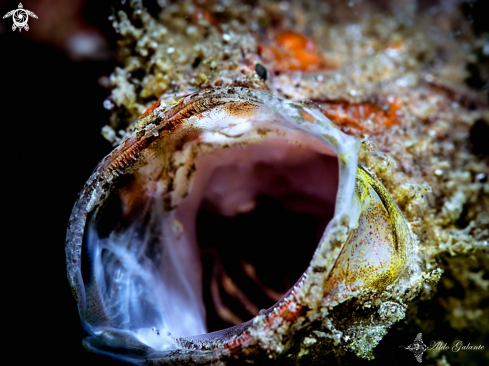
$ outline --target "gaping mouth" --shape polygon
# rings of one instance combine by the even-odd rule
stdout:
[[[215,331],[242,323],[257,315],[261,310],[270,308],[284,296],[306,270],[327,224],[333,218],[338,179],[338,169],[336,158],[318,153],[308,148],[292,145],[281,139],[267,141],[262,144],[223,150],[207,157],[200,163],[204,166],[218,165],[210,175],[207,183],[202,185],[203,190],[195,195],[195,200],[201,201],[195,228],[203,265],[203,296],[206,309],[207,331]],[[195,218],[189,215],[184,203],[177,214],[187,222]],[[197,174],[193,187],[199,187],[198,178],[209,173],[202,170],[202,175]]]
[[[260,341],[259,327],[270,330],[281,324],[282,334],[288,331],[302,312],[323,302],[333,303],[349,296],[362,286],[383,286],[393,281],[406,264],[404,239],[407,233],[395,210],[375,181],[362,171],[355,195],[357,141],[341,132],[317,111],[254,90],[224,88],[192,95],[168,111],[154,110],[135,133],[102,162],[93,174],[74,209],[67,238],[68,274],[78,300],[80,314],[85,328],[92,336],[87,341],[90,348],[129,360],[133,357],[165,357],[160,353],[178,349],[230,349]],[[374,254],[363,254],[361,245],[375,236],[386,243],[378,243]]]

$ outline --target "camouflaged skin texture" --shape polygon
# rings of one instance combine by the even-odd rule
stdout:
[[[475,65],[483,75],[487,75],[487,67],[482,56],[487,37],[473,34],[456,1],[425,5],[412,1],[387,3],[383,10],[373,2],[356,2],[351,6],[342,2],[300,2],[280,3],[264,1],[251,5],[247,3],[182,2],[165,4],[164,10],[151,14],[136,0],[129,9],[121,9],[111,18],[121,35],[120,54],[122,65],[111,77],[113,118],[103,134],[117,145],[133,128],[139,115],[153,104],[169,106],[196,89],[238,84],[257,89],[270,90],[273,94],[316,107],[344,131],[361,139],[360,162],[377,181],[381,182],[411,226],[419,241],[420,268],[424,271],[418,282],[403,296],[394,288],[389,296],[367,291],[364,296],[341,305],[334,310],[325,308],[315,312],[318,322],[332,330],[328,332],[312,329],[289,341],[287,358],[277,358],[284,364],[298,362],[323,362],[332,348],[344,362],[358,362],[358,358],[350,358],[345,350],[366,358],[372,358],[372,348],[383,338],[392,321],[405,317],[406,305],[421,291],[418,301],[410,304],[402,331],[391,331],[386,337],[397,337],[399,344],[410,342],[422,330],[425,340],[445,337],[448,343],[465,329],[475,337],[465,341],[484,342],[488,330],[489,308],[483,305],[489,297],[487,284],[489,225],[489,195],[487,158],[473,153],[470,131],[473,126],[487,124],[489,116],[483,94],[466,87],[467,65]],[[381,344],[376,359],[399,360],[399,350]],[[462,362],[464,355],[434,352],[429,355],[438,362]],[[268,70],[266,80],[255,71],[257,61]],[[335,314],[339,308],[351,315],[347,320]],[[444,270],[440,292],[435,286]],[[451,293],[453,288],[462,288],[463,295]]]

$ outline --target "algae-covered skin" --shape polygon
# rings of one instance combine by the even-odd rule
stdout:
[[[148,108],[170,107],[187,95],[207,88],[238,86],[268,91],[276,96],[317,108],[345,132],[361,139],[360,163],[377,181],[381,182],[401,211],[417,239],[417,261],[400,282],[382,291],[367,289],[357,297],[333,307],[323,306],[306,315],[311,324],[284,340],[272,331],[267,355],[253,355],[253,348],[239,358],[222,359],[223,363],[274,360],[279,364],[320,364],[337,361],[343,364],[375,359],[401,363],[400,359],[414,356],[398,346],[410,344],[420,331],[427,346],[434,340],[450,344],[456,339],[485,346],[485,351],[456,352],[431,350],[423,356],[425,364],[452,364],[488,361],[489,297],[489,171],[487,155],[476,144],[474,134],[488,133],[489,113],[483,92],[472,89],[465,83],[469,76],[467,65],[474,65],[482,77],[489,76],[487,65],[489,35],[474,35],[457,1],[419,2],[331,1],[242,1],[158,1],[150,5],[136,1],[116,8],[111,20],[121,36],[118,45],[121,65],[111,76],[112,94],[106,104],[113,111],[110,123],[102,132],[108,140],[117,144],[137,125],[139,116]],[[143,128],[152,109],[139,120],[138,128]],[[193,360],[205,364],[209,359],[203,356]]]

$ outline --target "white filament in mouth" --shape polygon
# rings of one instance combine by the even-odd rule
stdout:
[[[175,178],[172,189],[179,190],[178,185],[191,186],[189,193],[174,210],[165,210],[164,196],[157,181],[149,177],[156,177],[161,168],[154,159],[151,170],[145,166],[145,175],[137,175],[131,185],[144,191],[138,204],[141,210],[131,216],[132,224],[117,223],[107,237],[98,236],[95,220],[90,231],[88,246],[94,259],[94,275],[100,291],[105,310],[109,315],[113,328],[131,330],[139,340],[157,350],[166,350],[176,348],[173,338],[202,334],[206,332],[205,308],[202,297],[202,268],[196,234],[196,215],[203,200],[210,202],[221,216],[232,217],[254,208],[258,196],[271,197],[282,203],[285,209],[329,217],[333,217],[338,183],[338,160],[325,145],[307,138],[305,133],[298,131],[289,132],[280,137],[272,137],[260,143],[228,148],[217,147],[195,159],[195,175]],[[134,199],[132,190],[111,193],[120,195],[120,205]],[[208,134],[203,141],[207,144],[216,143],[213,134]],[[190,144],[183,148],[182,154],[191,154],[187,151],[195,148]],[[229,245],[233,246],[233,237],[229,237]],[[103,211],[97,220],[104,220]],[[217,143],[223,142],[220,134]],[[106,214],[114,214],[109,209]],[[299,251],[302,243],[297,243]]]
[[[84,328],[91,336],[85,341],[89,348],[129,360],[147,346],[146,353],[181,348],[180,337],[197,336],[206,333],[206,310],[203,298],[201,253],[196,233],[196,220],[200,207],[207,202],[220,216],[231,217],[253,210],[259,197],[269,197],[280,203],[284,209],[319,216],[326,222],[331,219],[321,239],[321,251],[316,250],[313,257],[321,268],[330,243],[324,239],[334,223],[356,227],[360,210],[353,198],[357,166],[358,141],[342,133],[318,111],[273,96],[264,92],[241,88],[223,88],[218,90],[208,90],[188,97],[168,111],[155,110],[150,117],[154,119],[126,139],[114,152],[101,162],[89,181],[73,211],[67,242],[67,258],[69,279],[79,299],[79,309]],[[233,332],[216,332],[211,338],[221,346],[244,330],[238,325]],[[211,347],[208,333],[202,342]],[[233,246],[234,233],[229,239],[229,245]]]

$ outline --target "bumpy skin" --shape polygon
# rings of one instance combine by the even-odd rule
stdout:
[[[398,332],[391,332],[375,351],[378,361],[397,362],[402,355],[396,346],[410,343],[420,331],[426,343],[437,338],[449,344],[463,333],[472,335],[463,341],[484,344],[489,326],[487,272],[489,265],[486,248],[489,241],[489,168],[481,147],[471,143],[471,128],[487,129],[489,114],[483,94],[466,86],[468,66],[476,69],[483,79],[489,75],[483,50],[488,38],[473,35],[456,2],[442,2],[388,1],[382,10],[375,1],[347,2],[324,2],[298,1],[285,4],[269,1],[260,1],[251,7],[246,1],[216,6],[214,2],[189,2],[169,3],[164,10],[152,15],[144,9],[124,9],[113,16],[114,25],[122,35],[120,50],[122,65],[111,75],[113,114],[110,127],[104,128],[104,135],[116,144],[123,140],[114,130],[125,129],[130,134],[139,114],[152,105],[168,106],[195,90],[218,86],[238,85],[271,91],[275,95],[316,107],[344,131],[362,139],[359,160],[384,186],[407,219],[419,240],[420,267],[424,275],[412,282],[410,291],[401,295],[398,288],[391,288],[383,294],[373,292],[339,305],[335,310],[314,307],[311,318],[327,315],[329,320],[314,322],[296,338],[288,341],[287,357],[279,358],[280,363],[311,362],[324,363],[324,351],[336,350],[343,363],[352,361],[345,349],[365,358],[373,358],[371,350],[382,338],[393,321],[403,318],[407,304],[422,287],[420,302],[410,304],[407,323]],[[433,352],[429,357],[461,363],[472,356],[480,363],[488,362],[475,352]],[[258,61],[268,70],[266,81],[255,70]],[[437,294],[434,286],[441,276],[441,269],[445,271]],[[332,330],[326,333],[313,326],[319,324]]]
[[[316,110],[275,97],[267,93],[239,87],[229,87],[207,90],[185,98],[169,109],[156,107],[142,116],[137,130],[101,162],[88,182],[73,212],[67,239],[67,259],[70,281],[77,296],[81,318],[88,332],[94,335],[87,339],[87,348],[106,353],[107,346],[114,350],[114,354],[129,352],[129,356],[120,357],[136,363],[137,356],[160,362],[169,362],[175,359],[185,360],[189,357],[202,357],[209,360],[256,357],[264,353],[274,358],[285,354],[291,337],[319,321],[328,321],[327,311],[319,311],[318,307],[333,307],[356,296],[362,296],[374,287],[382,294],[388,285],[392,285],[407,268],[413,256],[413,239],[404,218],[384,187],[362,168],[356,168],[357,141],[343,133]],[[335,215],[320,243],[309,268],[302,277],[278,303],[250,321],[222,332],[176,339],[180,347],[192,352],[177,353],[170,358],[170,353],[156,352],[125,335],[125,331],[114,329],[110,313],[106,312],[95,278],[82,280],[81,267],[82,238],[89,235],[89,217],[96,215],[122,177],[127,174],[139,174],[136,170],[156,160],[160,161],[162,184],[166,187],[162,193],[170,198],[165,205],[166,211],[174,210],[188,193],[189,184],[176,178],[178,168],[169,163],[178,146],[191,142],[196,146],[208,144],[198,131],[215,130],[223,118],[232,121],[231,127],[261,114],[271,121],[283,119],[286,126],[306,131],[329,147],[327,151],[337,153],[340,177]],[[230,136],[222,146],[251,144],[266,140],[269,133],[266,126],[259,123],[247,135],[239,134],[234,138]],[[127,192],[131,198],[131,204],[125,206],[124,211],[131,212],[138,207],[137,192]],[[399,280],[404,286],[403,295],[410,282],[420,273],[412,273]],[[331,331],[331,326],[318,325],[322,333]],[[106,323],[110,330],[99,331]],[[218,127],[226,131],[227,125]]]
[[[335,264],[335,268],[325,283],[326,302],[334,303],[341,300],[342,291],[358,292],[367,289],[375,289],[382,291],[396,280],[405,269],[411,257],[415,246],[412,234],[403,215],[382,184],[376,180],[362,168],[358,167],[357,179],[355,192],[361,211],[357,228],[350,231],[348,238]]]

